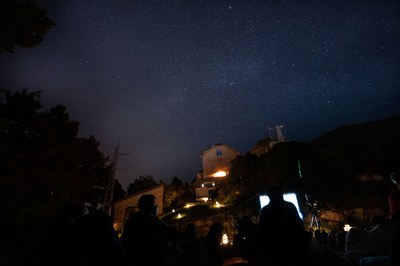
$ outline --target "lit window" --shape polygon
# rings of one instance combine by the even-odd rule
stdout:
[[[227,173],[224,171],[219,171],[215,173],[214,172],[213,177],[223,177],[227,176]]]
[[[220,158],[222,157],[222,150],[217,149],[216,152],[217,157]]]

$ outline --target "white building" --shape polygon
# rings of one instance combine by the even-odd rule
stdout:
[[[218,184],[225,180],[225,178],[229,175],[231,167],[231,161],[237,157],[240,153],[232,148],[224,144],[215,144],[201,152],[202,166],[202,171],[197,174],[196,187],[196,199],[202,199],[206,200],[210,192],[215,191],[216,188],[218,188]]]

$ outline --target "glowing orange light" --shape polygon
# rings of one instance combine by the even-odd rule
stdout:
[[[195,205],[196,204],[191,203],[187,203],[185,206],[185,208],[189,208]]]
[[[215,173],[214,172],[213,177],[225,177],[227,175],[225,171],[219,171]]]

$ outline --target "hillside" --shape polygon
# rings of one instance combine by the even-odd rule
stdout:
[[[393,171],[400,169],[400,116],[396,116],[381,120],[372,122],[342,126],[308,143],[320,151],[324,154],[330,157],[334,157],[343,163],[347,164],[349,168],[356,173],[364,172],[369,173],[378,173],[386,175]]]

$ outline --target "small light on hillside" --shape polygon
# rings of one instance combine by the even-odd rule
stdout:
[[[206,202],[208,201],[208,197],[202,197],[197,199],[200,200]]]
[[[187,203],[185,206],[185,208],[189,208],[194,206],[194,204],[192,203]]]
[[[344,231],[348,232],[348,230],[349,232],[352,227],[348,224],[345,224],[344,228],[343,226]]]
[[[223,245],[227,245],[229,243],[227,234],[223,234],[222,239],[222,243]]]

